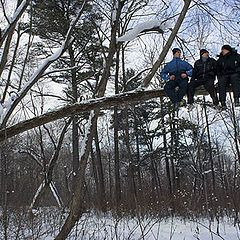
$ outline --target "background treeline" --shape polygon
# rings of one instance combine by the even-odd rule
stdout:
[[[231,121],[231,111],[220,113],[208,106],[201,104],[190,113],[186,111],[184,117],[175,115],[171,108],[171,104],[163,100],[156,100],[123,106],[118,109],[118,164],[116,164],[116,150],[114,146],[114,132],[113,111],[104,111],[99,120],[88,163],[84,188],[84,208],[105,211],[109,210],[119,214],[135,214],[140,211],[144,214],[162,214],[167,216],[171,214],[205,216],[231,215],[236,213],[237,218],[239,207],[239,181],[238,172],[239,160],[236,149],[239,145],[239,140],[234,138],[234,125]],[[1,206],[13,208],[31,205],[34,196],[39,186],[46,177],[49,163],[56,150],[56,143],[65,123],[59,120],[58,124],[51,124],[21,135],[6,141],[1,147]],[[71,126],[65,135],[53,174],[52,180],[57,190],[59,203],[49,187],[36,206],[54,206],[67,207],[71,198],[73,185],[73,169],[71,135]],[[225,140],[224,132],[218,136],[213,130],[220,131],[220,125],[225,125],[229,128],[229,139]],[[85,124],[78,124],[80,134],[85,131]],[[204,108],[207,108],[209,121],[207,126]],[[211,134],[209,138],[207,128],[210,128]],[[81,141],[81,134],[78,135]]]

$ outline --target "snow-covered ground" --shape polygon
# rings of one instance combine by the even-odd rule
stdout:
[[[205,219],[183,220],[185,219],[177,217],[169,218],[139,217],[129,218],[131,217],[115,218],[110,214],[102,215],[98,216],[91,212],[85,214],[76,225],[67,239],[70,240],[78,240],[82,239],[101,240],[105,239],[108,240],[138,240],[142,239],[149,240],[192,240],[196,239],[201,240],[239,240],[240,238],[239,225],[234,226],[233,221],[227,217],[221,218],[218,225],[216,220],[212,221]],[[17,213],[11,214],[7,233],[8,239],[26,239],[49,240],[53,240],[63,223],[66,215],[54,208],[44,208],[34,213],[34,217],[30,217],[25,213]],[[0,222],[0,239],[4,239],[4,230],[1,220]],[[0,220],[4,219],[0,210]]]
[[[191,240],[195,239],[208,240],[218,240],[222,239],[229,240],[236,240],[240,239],[240,235],[238,227],[234,227],[230,222],[221,221],[219,228],[217,222],[211,222],[205,219],[194,221],[185,221],[178,218],[169,218],[164,220],[154,219],[143,219],[139,218],[117,220],[112,218],[106,217],[97,218],[93,216],[91,217],[85,216],[79,223],[79,225],[68,239],[89,239],[100,240],[105,239],[124,240],[128,239],[133,240],[138,240],[142,239],[149,240]],[[51,240],[55,238],[52,237],[46,237],[45,239]],[[79,238],[76,238],[76,233],[79,232]],[[83,234],[82,224],[84,224],[84,232]]]

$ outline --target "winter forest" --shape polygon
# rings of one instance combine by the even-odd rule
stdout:
[[[135,240],[140,239],[159,240],[220,240],[240,240],[240,108],[234,106],[232,90],[227,91],[227,108],[223,111],[214,108],[209,94],[201,87],[196,90],[194,107],[190,110],[186,106],[176,110],[163,90],[165,82],[159,75],[164,65],[172,59],[172,49],[178,47],[182,53],[181,58],[193,65],[199,58],[199,49],[206,48],[211,57],[216,59],[225,43],[240,51],[240,0],[32,0],[0,0],[0,6],[0,152],[0,239],[9,240],[28,239],[32,240],[93,239]]]

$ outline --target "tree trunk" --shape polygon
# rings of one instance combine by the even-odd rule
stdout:
[[[100,193],[99,186],[98,177],[96,164],[96,160],[95,155],[93,151],[93,149],[91,146],[91,157],[92,167],[93,175],[96,187],[97,197],[99,196],[99,191]]]
[[[172,32],[163,48],[163,49],[158,59],[154,64],[151,70],[147,76],[144,79],[141,86],[143,87],[147,87],[158,69],[166,56],[177,34],[178,30],[179,30],[184,19],[189,8],[191,1],[192,0],[184,0],[184,5],[179,17],[172,31]]]
[[[135,114],[134,115],[134,119],[135,131],[136,144],[137,164],[137,168],[138,184],[138,190],[141,194],[142,190],[142,182],[141,173],[140,156],[140,152],[139,135],[137,129],[137,118]]]
[[[85,179],[85,171],[87,166],[88,158],[95,132],[95,125],[97,124],[97,120],[100,112],[99,108],[94,111],[91,111],[89,118],[88,127],[85,137],[85,141],[83,143],[81,154],[80,163],[78,171],[75,177],[74,193],[72,197],[71,207],[70,208],[70,212],[66,220],[59,233],[55,239],[60,240],[66,239],[72,229],[84,212],[84,208],[83,204],[84,196],[83,191]],[[110,74],[110,68],[112,64],[114,55],[116,51],[116,34],[119,24],[120,15],[125,1],[118,2],[119,3],[116,15],[116,21],[114,21],[111,32],[111,37],[108,57],[107,58],[105,67],[99,84],[97,96],[99,97],[103,97],[106,89],[107,82],[109,78]]]
[[[164,118],[165,116],[163,109],[164,108],[163,103],[163,98],[160,98],[161,112],[161,123],[163,127],[163,142],[164,154],[166,170],[167,177],[168,183],[168,187],[169,195],[171,196],[173,192],[172,191],[172,184],[170,172],[169,159],[168,155],[167,138],[166,130],[165,126],[165,122]]]
[[[54,197],[56,192],[54,188],[51,188],[50,185],[52,182],[53,171],[59,156],[62,145],[64,138],[66,132],[71,122],[71,118],[65,125],[60,135],[57,146],[52,157],[49,162],[47,168],[44,172],[45,173],[44,178],[37,191],[35,194],[35,195],[29,208],[30,211],[37,206],[41,198],[45,193],[48,187],[49,188],[50,187],[50,189],[54,195]],[[59,198],[55,200],[58,202],[60,202],[58,200]]]
[[[172,191],[175,192],[176,188],[176,182],[175,165],[175,143],[176,145],[175,139],[175,135],[174,131],[175,131],[174,127],[174,123],[173,123],[175,116],[175,111],[174,113],[170,113],[169,116],[171,120],[170,123],[171,138],[171,142],[169,143],[171,143],[170,147],[171,145],[170,151],[171,155],[170,159],[171,163],[171,169],[172,185]]]
[[[105,211],[106,207],[106,201],[105,186],[105,182],[104,178],[102,162],[100,146],[99,145],[99,141],[97,127],[97,123],[95,126],[95,135],[94,140],[95,138],[96,154],[96,164],[97,172],[99,187],[99,191],[100,205],[103,211]]]
[[[118,133],[119,129],[118,118],[118,108],[116,105],[114,108],[114,160],[115,178],[115,197],[117,208],[118,211],[121,200],[121,188],[120,173],[120,169],[119,150],[119,144]],[[118,80],[119,76],[119,57],[120,51],[118,50],[116,55],[116,64],[115,83],[115,94],[118,94],[119,92],[118,84],[119,84]]]
[[[7,171],[7,162],[3,152],[2,153],[2,148],[0,148],[1,170],[1,199],[2,211],[2,220],[3,230],[4,240],[7,240],[8,238],[8,220],[9,222],[8,215],[8,206],[7,185],[8,180]]]
[[[205,117],[207,132],[208,141],[209,151],[209,157],[211,166],[212,180],[212,185],[213,193],[216,194],[216,189],[215,178],[214,167],[213,158],[211,142],[210,130],[208,118],[206,107],[205,97],[203,97],[204,105],[203,104],[204,109]]]
[[[73,151],[72,159],[73,171],[74,175],[75,175],[79,167],[79,143],[78,124],[78,117],[76,116],[73,117],[72,126],[72,153]],[[75,103],[78,101],[78,97],[77,82],[76,69],[72,69],[71,71],[72,83],[72,87],[73,103]],[[71,45],[68,49],[69,52],[70,60],[71,67],[74,67],[76,65],[75,61],[74,52],[72,48],[72,46]]]

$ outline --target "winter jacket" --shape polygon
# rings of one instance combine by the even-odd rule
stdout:
[[[235,51],[231,52],[230,52],[225,55],[220,54],[219,58],[217,61],[217,74],[220,75],[227,75],[236,73],[240,73],[240,55]]]
[[[161,72],[160,75],[163,80],[169,80],[169,77],[174,74],[177,79],[182,79],[181,76],[182,73],[186,73],[189,76],[193,75],[192,74],[193,69],[192,65],[191,65],[185,61],[180,59],[181,58],[174,58],[168,63],[167,63]]]
[[[191,81],[196,79],[201,81],[204,80],[215,79],[215,77],[217,73],[217,64],[216,60],[212,58],[208,58],[205,62],[201,58],[195,62],[192,76]]]

